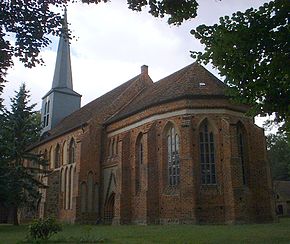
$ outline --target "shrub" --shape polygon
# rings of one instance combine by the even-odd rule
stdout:
[[[37,239],[45,240],[49,239],[52,235],[62,230],[62,228],[61,224],[57,222],[54,218],[48,218],[44,219],[39,219],[30,225],[29,226],[29,234],[31,238],[36,240]]]

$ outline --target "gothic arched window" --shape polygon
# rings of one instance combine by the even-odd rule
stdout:
[[[113,154],[113,139],[111,138],[109,142],[109,156],[110,158]]]
[[[114,137],[112,144],[112,147],[111,152],[112,150],[112,155],[115,155],[117,153],[115,152],[116,146],[116,142]]]
[[[67,169],[66,172],[66,182],[65,197],[65,208],[68,209],[70,208],[70,203],[71,187],[71,173],[72,167],[68,168],[65,169]]]
[[[209,125],[207,120],[205,120],[201,125],[199,130],[199,134],[200,156],[201,178],[201,182],[203,185],[216,184],[216,180],[215,151],[214,134],[212,130]]]
[[[238,156],[240,159],[242,174],[242,179],[243,185],[246,185],[246,171],[245,167],[246,159],[246,154],[245,139],[245,135],[243,126],[240,124],[238,124],[237,127],[237,138],[238,152]]]
[[[55,168],[56,168],[60,167],[61,155],[60,151],[60,147],[58,143],[55,149],[55,161],[54,159],[55,164]]]
[[[44,161],[44,166],[43,167],[46,171],[49,167],[49,156],[47,150],[48,149],[45,149],[43,157]]]
[[[71,174],[71,190],[70,195],[71,193],[70,198],[70,209],[73,209],[73,196],[75,187],[76,175],[76,167],[75,165],[73,169],[72,167]]]
[[[95,198],[94,203],[94,209],[97,214],[99,211],[99,185],[97,184],[95,184],[95,193],[94,200]]]
[[[50,162],[50,168],[53,169],[55,168],[55,155],[54,157],[55,153],[52,147],[50,149],[50,158],[49,156],[50,160],[49,158]]]
[[[180,168],[179,149],[179,137],[174,127],[172,126],[168,129],[167,136],[167,148],[168,176],[168,184],[171,186],[176,186],[179,184],[180,180]]]
[[[67,196],[68,180],[69,182],[68,175],[68,167],[66,167],[64,171],[64,183],[63,188],[64,186],[63,201],[63,209],[67,209]]]
[[[75,163],[75,149],[76,147],[74,139],[71,139],[69,147],[69,163],[71,164]]]
[[[87,211],[87,186],[85,182],[82,182],[81,185],[81,212],[83,213]]]
[[[88,185],[88,195],[87,199],[88,201],[87,208],[88,212],[92,212],[93,210],[93,184],[94,186],[93,179],[93,173],[91,172],[89,172],[88,177],[88,181],[87,179]]]
[[[143,141],[142,134],[140,134],[137,139],[136,146],[136,152],[135,169],[135,191],[136,195],[139,191],[140,193],[141,185],[141,166],[143,163],[143,155],[144,157],[143,148]]]
[[[67,156],[68,152],[68,145],[67,141],[64,141],[62,151],[62,165],[64,165],[68,163],[68,154]]]

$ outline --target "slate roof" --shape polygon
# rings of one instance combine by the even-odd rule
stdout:
[[[287,200],[285,199],[290,199],[290,181],[274,181],[274,188],[276,193],[279,194],[280,198],[284,199]]]
[[[201,98],[226,97],[225,92],[227,86],[202,66],[196,63],[193,63],[178,71],[164,78],[159,81],[154,83],[137,97],[127,106],[115,116],[107,121],[105,122],[108,124],[121,119],[138,112],[149,107],[182,98]]]
[[[59,88],[52,88],[49,92],[44,95],[42,99],[43,99],[53,92],[56,92],[68,94],[81,97],[81,95],[73,90],[65,87],[61,88],[57,87]]]

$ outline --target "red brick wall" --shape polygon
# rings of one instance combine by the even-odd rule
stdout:
[[[271,184],[269,168],[266,158],[264,134],[262,130],[253,125],[252,120],[235,112],[243,108],[230,104],[226,99],[214,100],[183,100],[153,107],[120,121],[111,124],[104,128],[102,124],[104,118],[108,118],[119,110],[144,88],[144,84],[136,83],[119,98],[117,103],[112,104],[103,114],[93,115],[87,126],[55,138],[36,148],[35,151],[42,151],[58,144],[62,145],[64,141],[74,137],[77,143],[76,154],[76,182],[74,186],[73,201],[73,210],[67,210],[63,208],[63,194],[57,192],[59,178],[52,175],[49,181],[55,186],[48,190],[46,206],[58,205],[58,211],[52,211],[47,208],[46,215],[57,215],[60,220],[71,222],[83,222],[95,223],[104,217],[104,197],[103,172],[104,167],[113,166],[117,167],[116,174],[115,216],[112,223],[136,223],[140,224],[157,223],[230,223],[256,221],[260,222],[273,220],[273,205],[271,193]],[[208,120],[213,129],[215,140],[215,152],[217,184],[210,186],[201,185],[200,172],[199,139],[199,127],[204,119]],[[180,184],[176,187],[168,187],[167,177],[167,149],[165,132],[169,123],[175,126],[180,138]],[[93,211],[81,213],[81,203],[80,186],[82,182],[88,183],[88,173],[93,172],[93,183],[99,185],[99,196],[95,196],[95,188],[93,192]],[[199,112],[153,120],[130,129],[116,134],[116,131],[144,119],[170,112],[196,108],[217,109],[224,113],[215,113],[213,109],[209,115]],[[247,185],[242,184],[241,162],[238,156],[237,131],[237,125],[239,121],[244,126],[246,137],[246,167]],[[140,169],[140,191],[137,195],[135,189],[136,151],[136,141],[141,132],[143,134],[144,144],[144,161]],[[118,154],[108,158],[109,141],[113,132],[118,142]],[[99,209],[94,208],[99,205]]]
[[[271,192],[271,182],[265,155],[264,133],[252,123],[252,119],[232,114],[217,114],[211,113],[179,116],[163,119],[148,123],[123,133],[124,137],[123,145],[122,170],[123,183],[119,193],[124,203],[120,205],[121,217],[120,223],[130,220],[134,223],[234,223],[254,221],[268,221],[273,219]],[[213,127],[215,142],[215,149],[217,184],[210,186],[201,185],[198,132],[200,123],[206,118]],[[181,180],[179,186],[175,188],[167,186],[167,149],[164,131],[168,122],[174,124],[180,136],[180,174]],[[146,133],[147,137],[147,144],[148,150],[146,154],[148,165],[143,170],[147,176],[147,182],[142,182],[142,186],[147,186],[146,193],[135,194],[135,145],[137,137],[141,133]],[[241,162],[238,156],[237,131],[237,125],[239,121],[244,126],[246,135],[246,168],[247,184],[243,186]],[[165,110],[165,104],[154,109],[150,109],[122,121],[111,124],[106,131],[111,132],[125,125],[129,125],[134,122]],[[167,111],[172,111],[172,107],[178,109],[191,102],[180,101],[167,107]],[[127,167],[128,160],[132,166]],[[145,219],[144,212],[148,213]],[[122,207],[125,208],[122,213]]]

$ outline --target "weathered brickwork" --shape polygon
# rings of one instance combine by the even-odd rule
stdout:
[[[201,115],[196,114],[169,118],[148,123],[125,133],[127,138],[130,134],[131,142],[123,145],[123,150],[126,159],[131,161],[131,171],[127,171],[123,168],[123,179],[131,179],[131,185],[124,184],[122,190],[127,202],[132,201],[132,217],[131,222],[136,223],[232,223],[256,221],[268,221],[273,218],[270,179],[268,168],[265,159],[264,139],[262,130],[253,125],[252,121],[248,118],[222,114],[213,114]],[[198,132],[199,126],[206,118],[214,128],[217,184],[213,185],[202,185],[200,177],[200,166]],[[168,123],[175,126],[180,136],[180,184],[176,187],[168,186],[167,177],[167,146],[164,132]],[[148,144],[143,157],[147,159],[141,169],[141,189],[138,194],[134,194],[135,182],[134,176],[136,151],[134,143],[141,132],[145,138],[144,142]],[[245,169],[246,184],[243,186],[242,166],[238,155],[237,136],[237,125],[243,125],[247,135]],[[253,148],[261,153],[253,153]],[[125,218],[130,218],[131,212]],[[131,192],[131,198],[127,195]],[[150,141],[150,137],[155,139]]]
[[[231,103],[224,94],[224,85],[202,68],[194,64],[156,83],[152,83],[145,66],[140,75],[82,108],[66,118],[61,125],[51,132],[51,136],[34,147],[35,152],[48,152],[51,172],[48,176],[48,188],[43,199],[45,216],[53,215],[65,222],[121,224],[220,223],[235,223],[272,221],[274,214],[270,173],[266,155],[264,131],[254,125],[252,119],[245,116],[248,107]],[[57,143],[60,147],[61,160],[59,167],[55,168],[55,154],[49,152],[56,150]],[[70,162],[71,142],[72,138],[75,143],[74,162]],[[199,81],[205,81],[205,87],[200,87]],[[76,123],[78,115],[81,119]]]

